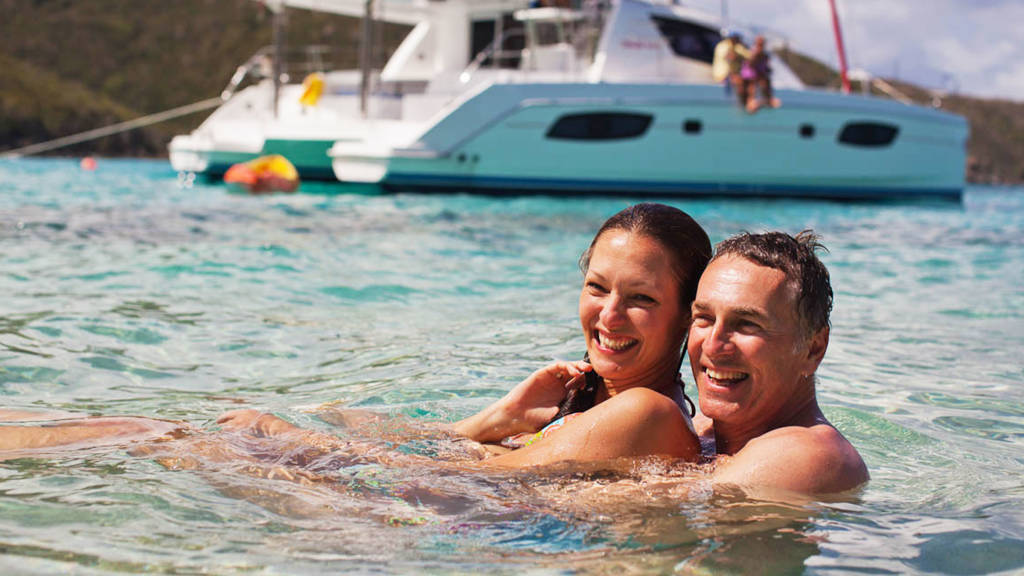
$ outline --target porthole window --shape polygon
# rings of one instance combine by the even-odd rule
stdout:
[[[702,123],[700,120],[692,119],[687,119],[683,124],[683,131],[688,134],[700,134],[702,130]]]
[[[649,128],[654,117],[649,114],[597,112],[593,113],[570,114],[560,117],[549,129],[546,134],[546,138],[573,140],[610,140],[636,138],[642,136]]]
[[[809,139],[814,137],[815,133],[815,129],[814,125],[810,124],[802,124],[799,128],[799,135],[803,138]]]
[[[867,147],[880,147],[890,145],[895,139],[899,131],[897,126],[882,123],[868,122],[853,122],[845,124],[838,137],[839,142],[847,145]]]

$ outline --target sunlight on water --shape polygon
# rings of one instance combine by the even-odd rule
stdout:
[[[461,443],[439,438],[436,422],[456,420],[486,405],[544,362],[579,357],[584,349],[576,318],[577,258],[603,220],[629,203],[625,199],[383,194],[315,183],[296,196],[247,197],[201,181],[186,187],[164,162],[102,160],[96,172],[82,172],[73,160],[0,161],[0,291],[0,396],[6,409],[156,417],[188,423],[183,438],[135,453],[108,448],[19,455],[0,463],[0,569],[22,573],[126,573],[169,572],[260,573],[380,572],[391,573],[620,573],[983,573],[1024,570],[1024,368],[1024,190],[970,189],[962,204],[854,204],[777,200],[672,199],[704,225],[715,241],[742,230],[815,228],[824,238],[836,294],[831,347],[819,375],[819,395],[826,413],[864,454],[873,478],[858,502],[784,505],[708,493],[701,471],[645,462],[544,474],[485,474],[429,461],[466,462],[475,458]],[[328,456],[297,453],[268,440],[254,446],[215,427],[219,413],[253,406],[335,435],[350,447]],[[254,451],[276,456],[278,464],[304,463],[305,475],[282,478],[272,465],[237,456]],[[383,416],[352,424],[353,409]]]

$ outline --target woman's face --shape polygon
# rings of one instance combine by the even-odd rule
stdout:
[[[678,368],[681,346],[689,321],[689,310],[680,306],[678,281],[672,270],[670,258],[661,244],[647,236],[613,229],[603,234],[594,245],[579,302],[579,313],[591,363],[595,369],[609,383],[651,386],[669,370],[674,371]]]

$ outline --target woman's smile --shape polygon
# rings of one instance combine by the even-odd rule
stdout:
[[[638,344],[638,340],[631,338],[611,335],[599,330],[597,332],[597,341],[598,345],[612,352],[622,352]]]

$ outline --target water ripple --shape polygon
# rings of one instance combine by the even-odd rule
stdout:
[[[202,463],[192,471],[167,470],[153,460],[109,450],[6,460],[0,466],[0,569],[15,570],[33,561],[41,572],[319,572],[351,569],[386,572],[746,572],[955,572],[1020,571],[1024,529],[1022,349],[1024,345],[1024,193],[972,188],[962,205],[847,204],[782,200],[668,199],[703,223],[715,241],[742,230],[814,228],[823,235],[836,294],[830,348],[817,383],[824,411],[865,456],[873,478],[856,504],[791,507],[679,495],[689,478],[676,475],[653,487],[640,480],[592,475],[559,482],[528,475],[495,476],[339,462],[316,470],[331,481],[309,485],[256,475],[236,461]],[[342,193],[327,185],[290,197],[246,197],[203,182],[183,187],[164,162],[106,162],[86,176],[69,160],[0,161],[0,262],[0,394],[7,408],[162,417],[189,423],[183,445],[217,451],[235,449],[214,423],[219,413],[242,406],[265,409],[355,443],[386,436],[410,456],[456,455],[459,445],[427,439],[427,420],[456,420],[479,410],[545,362],[579,358],[584,348],[575,309],[581,279],[576,260],[604,219],[631,202],[623,199]],[[359,433],[317,417],[318,406],[369,409],[387,419]],[[616,489],[629,490],[630,498],[611,498]]]

